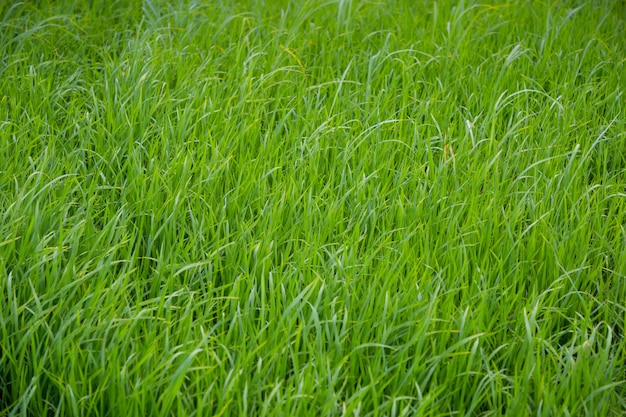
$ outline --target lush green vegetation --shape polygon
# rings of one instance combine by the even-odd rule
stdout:
[[[51,1],[1,2],[0,25],[0,415],[124,416],[239,415],[261,416],[618,415],[626,414],[626,99],[626,39],[624,3],[614,1],[393,0],[193,1]]]

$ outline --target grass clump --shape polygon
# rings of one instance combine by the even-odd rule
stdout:
[[[0,11],[0,415],[295,415],[428,416],[451,415],[620,415],[626,412],[624,321],[626,317],[626,150],[624,6],[613,1],[405,1],[377,2],[297,0],[268,2],[128,1],[7,2]]]

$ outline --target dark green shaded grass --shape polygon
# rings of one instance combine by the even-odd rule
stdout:
[[[622,415],[626,410],[624,329],[626,289],[624,58],[624,12],[615,2],[317,2],[117,2],[87,6],[79,2],[31,2],[1,5],[0,103],[0,415]]]

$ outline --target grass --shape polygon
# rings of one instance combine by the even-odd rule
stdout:
[[[614,416],[626,414],[626,97],[626,8],[618,1],[531,0],[387,1],[90,1],[33,1],[0,4],[0,416],[193,416],[527,416]]]

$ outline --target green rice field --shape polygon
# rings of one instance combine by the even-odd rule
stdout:
[[[0,2],[0,416],[269,416],[623,416],[626,410],[626,3],[616,0],[9,0]]]

